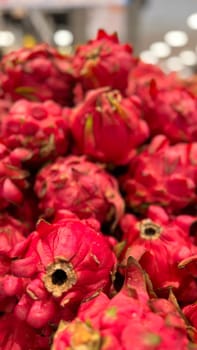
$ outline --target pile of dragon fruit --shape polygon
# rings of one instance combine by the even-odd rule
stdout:
[[[185,81],[174,73],[166,74],[158,67],[144,63],[134,55],[131,45],[119,43],[117,35],[110,35],[100,30],[95,39],[77,47],[71,55],[62,55],[55,48],[42,44],[30,49],[23,48],[5,55],[0,62],[0,296],[0,350],[186,350],[197,349],[197,82]]]

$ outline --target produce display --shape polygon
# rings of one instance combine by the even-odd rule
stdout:
[[[100,29],[96,38],[75,48],[71,55],[60,54],[56,49],[45,44],[40,44],[31,49],[23,48],[5,55],[0,62],[0,333],[0,350],[188,350],[197,349],[197,107],[196,78],[184,81],[174,73],[166,74],[157,66],[144,63],[134,55],[131,45],[120,43],[116,34],[110,35]]]

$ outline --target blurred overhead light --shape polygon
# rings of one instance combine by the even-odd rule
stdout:
[[[139,56],[140,56],[141,60],[146,63],[153,64],[154,64],[158,63],[158,59],[151,51],[147,50],[146,51],[142,51]]]
[[[57,30],[54,34],[54,41],[57,46],[61,46],[63,47],[68,46],[72,44],[74,39],[73,35],[71,31],[62,29],[63,30]]]
[[[181,61],[180,57],[174,56],[173,57],[169,57],[166,61],[166,66],[169,71],[177,71],[177,72],[182,70],[184,67],[183,63]]]
[[[150,49],[154,56],[158,57],[159,58],[164,58],[168,56],[169,56],[169,55],[171,51],[170,47],[164,42],[157,42],[153,43],[150,47]]]
[[[0,47],[8,47],[13,45],[15,41],[15,37],[13,33],[9,31],[0,31]]]
[[[179,56],[180,56],[181,61],[184,65],[188,66],[192,66],[196,64],[197,63],[197,59],[196,55],[193,51],[189,50],[184,50],[186,51],[182,51]]]
[[[188,38],[187,34],[183,31],[178,31],[178,30],[176,31],[170,31],[165,34],[165,40],[170,46],[175,47],[179,47],[183,46],[188,43]]]
[[[195,13],[191,15],[187,18],[187,25],[191,28],[197,30],[197,13]]]

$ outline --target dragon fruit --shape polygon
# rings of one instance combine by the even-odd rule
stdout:
[[[195,301],[195,303],[188,305],[183,308],[183,312],[186,317],[189,321],[191,325],[195,327],[197,330],[197,304]]]
[[[126,282],[122,290],[111,300],[101,294],[94,299],[80,305],[77,317],[72,322],[68,324],[61,322],[59,328],[54,336],[52,350],[62,350],[66,348],[79,349],[77,348],[108,350],[130,350],[131,348],[135,350],[157,349],[159,350],[176,348],[186,350],[189,344],[185,325],[174,305],[167,300],[159,299],[160,303],[165,305],[165,309],[154,304],[154,312],[153,309],[153,300],[150,300],[146,289],[145,276],[137,263],[130,258],[130,265],[127,273]],[[168,313],[164,311],[168,309]]]
[[[155,206],[150,206],[146,214],[146,218],[140,221],[133,215],[127,214],[122,219],[120,224],[123,232],[123,236],[122,239],[126,244],[121,265],[122,266],[126,265],[127,260],[130,255],[137,259],[145,270],[149,275],[154,287],[158,293],[163,292],[163,293],[170,288],[174,288],[175,292],[180,287],[183,282],[183,278],[179,270],[178,265],[181,261],[196,253],[197,249],[193,244],[189,236],[189,224],[187,230],[182,227],[177,220],[170,219],[164,210],[165,209]]]
[[[149,134],[148,126],[144,121],[140,119],[142,111],[140,107],[140,100],[134,96],[129,98],[125,98],[116,90],[110,90],[107,88],[101,88],[90,92],[89,92],[84,102],[76,107],[72,113],[70,125],[72,134],[74,141],[74,150],[80,154],[85,154],[96,160],[117,165],[128,163],[135,148],[143,143],[148,138]]]
[[[182,87],[178,87],[171,89],[161,90],[157,87],[155,82],[155,88],[150,89],[151,100],[144,109],[144,118],[147,122],[150,129],[151,135],[155,135],[160,133],[165,134],[172,143],[180,142],[182,141],[187,142],[191,142],[196,141],[197,137],[197,98],[191,95],[186,89]]]
[[[157,85],[160,90],[169,90],[181,85],[182,86],[182,82],[175,73],[165,74],[158,66],[150,64],[145,63],[140,60],[137,60],[135,66],[131,70],[129,74],[127,92],[127,96],[131,96],[134,94],[138,95],[142,100],[142,101],[147,103],[149,100],[150,89],[154,81]]]
[[[125,197],[127,204],[137,212],[143,211],[151,204],[156,204],[165,207],[168,213],[178,213],[188,205],[196,203],[197,198],[195,193],[196,189],[197,173],[196,161],[197,147],[197,143],[181,143],[171,146],[170,146],[167,138],[161,135],[157,135],[143,151],[131,160],[129,170],[127,174],[121,177],[120,182],[122,189],[126,195]]]
[[[19,221],[14,218],[7,213],[0,213],[0,312],[11,312],[15,305],[17,300],[17,296],[22,290],[24,285],[22,279],[18,279],[10,274],[11,256],[12,250],[16,244],[24,240],[24,234],[26,234],[26,229],[24,225]]]
[[[19,320],[15,316],[11,314],[7,314],[0,318],[0,350],[26,350],[48,350],[50,345],[50,335],[43,331],[44,334],[38,332],[24,322]]]
[[[72,90],[74,83],[74,77],[72,72],[71,57],[62,55],[55,49],[46,44],[36,45],[33,49],[24,48],[11,52],[4,56],[0,64],[0,76],[1,96],[4,97],[10,98],[14,101],[23,98],[36,101],[45,101],[51,99],[60,104],[65,105],[72,105]]]
[[[1,127],[1,138],[4,144],[5,144],[11,149],[23,147],[29,152],[28,162],[31,164],[38,164],[49,159],[52,159],[59,155],[62,155],[66,153],[68,145],[68,135],[67,137],[68,130],[67,123],[62,114],[62,110],[59,105],[52,101],[46,101],[43,103],[35,102],[31,102],[23,99],[15,103],[10,110],[10,113],[3,119]]]
[[[105,31],[99,30],[96,38],[83,45],[77,47],[73,60],[73,65],[76,76],[84,91],[97,88],[99,87],[108,86],[114,89],[119,89],[123,94],[127,86],[128,76],[130,70],[135,63],[136,59],[132,55],[132,50],[131,46],[127,44],[125,45],[120,44],[118,39],[117,34],[108,35]]]
[[[23,222],[24,232],[25,230],[24,234],[27,236],[30,233],[35,230],[37,221],[39,220],[38,200],[33,192],[32,188],[29,188],[26,192],[24,201],[19,205],[10,205],[9,208],[9,213],[15,218],[16,218],[22,222]]]
[[[4,209],[12,203],[18,205],[22,203],[24,199],[24,193],[28,186],[27,178],[28,176],[28,172],[22,169],[22,160],[24,160],[27,155],[26,151],[21,149],[17,149],[10,152],[6,147],[6,146],[0,143],[0,210]]]
[[[69,156],[66,158],[58,158],[53,164],[49,164],[42,168],[40,172],[37,175],[35,186],[35,191],[40,201],[39,206],[41,211],[45,217],[49,217],[55,214],[58,210],[65,209],[71,210],[81,218],[95,217],[98,221],[102,223],[110,221],[113,225],[118,222],[124,211],[124,203],[118,190],[118,186],[116,180],[104,170],[102,166],[87,161],[85,157]]]
[[[51,322],[56,323],[61,318],[68,320],[73,317],[74,312],[82,301],[91,297],[101,291],[109,292],[116,266],[116,258],[110,247],[107,240],[99,231],[99,224],[96,220],[92,219],[81,221],[72,213],[68,212],[64,219],[59,220],[52,224],[41,221],[38,225],[37,230],[28,236],[24,242],[18,244],[12,251],[13,260],[11,266],[12,275],[19,278],[26,278],[27,282],[26,289],[17,304],[14,311],[15,315],[20,319],[25,321],[35,328],[41,328]]]

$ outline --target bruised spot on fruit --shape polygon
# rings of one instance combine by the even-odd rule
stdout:
[[[159,225],[153,222],[149,219],[144,219],[146,220],[142,220],[139,225],[140,232],[140,236],[145,239],[149,240],[150,239],[156,239],[160,237],[162,231],[162,227]]]
[[[46,288],[54,297],[60,297],[72,287],[76,282],[77,281],[75,273],[72,264],[65,261],[65,260],[61,259],[57,259],[55,262],[47,266],[45,276],[43,277],[43,281]]]

